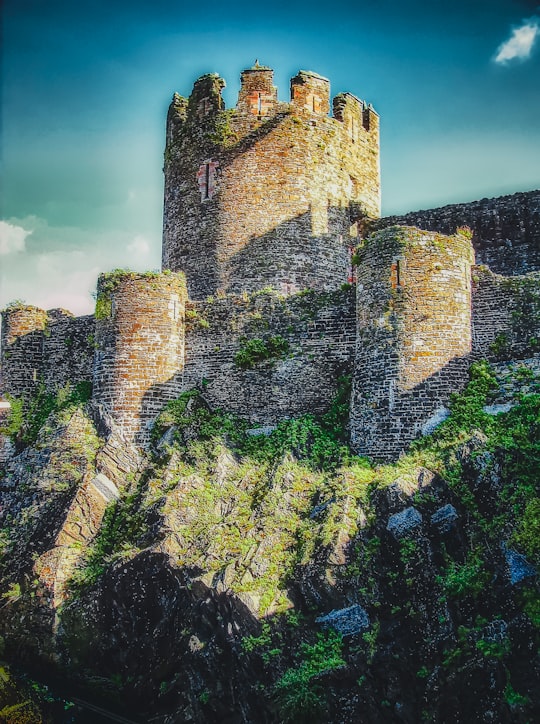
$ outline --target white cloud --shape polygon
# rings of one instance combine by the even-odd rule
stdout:
[[[25,229],[23,227],[11,224],[5,221],[0,220],[0,255],[6,255],[12,253],[17,253],[25,251],[25,240],[32,232]]]
[[[69,226],[50,226],[45,219],[35,216],[30,216],[23,219],[11,218],[3,224],[9,233],[6,249],[19,252],[3,256],[0,268],[0,309],[15,298],[45,309],[62,307],[76,314],[92,313],[94,306],[92,296],[99,273],[126,267],[139,271],[158,268],[160,264],[159,230],[154,237],[150,235],[135,234],[116,229],[98,231]],[[23,239],[31,234],[25,245]],[[18,229],[18,235],[11,230]]]
[[[144,236],[140,235],[136,235],[127,246],[127,250],[133,254],[145,256],[149,254],[150,248],[150,243]]]
[[[526,60],[530,56],[534,43],[540,32],[540,23],[538,18],[531,18],[523,21],[519,27],[513,29],[509,38],[500,45],[494,58],[494,62],[501,64],[505,64],[513,60]]]

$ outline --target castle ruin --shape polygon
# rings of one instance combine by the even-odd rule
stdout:
[[[255,427],[273,426],[281,419],[325,411],[334,397],[340,376],[353,377],[350,417],[351,444],[356,453],[392,460],[442,413],[452,392],[463,388],[472,359],[522,358],[540,350],[540,191],[534,191],[380,220],[379,117],[370,105],[347,93],[331,98],[328,79],[302,70],[291,81],[290,103],[279,102],[271,69],[258,65],[243,71],[237,106],[227,111],[220,95],[225,82],[215,74],[198,78],[188,99],[175,94],[167,116],[162,273],[116,272],[100,276],[95,315],[76,318],[64,310],[44,310],[18,304],[3,312],[1,393],[29,404],[40,385],[51,392],[68,383],[93,382],[93,401],[111,415],[129,440],[144,448],[157,412],[183,391],[199,386],[209,405],[248,418]],[[248,366],[239,363],[239,353],[255,340],[270,354]],[[270,352],[278,339],[279,353]]]

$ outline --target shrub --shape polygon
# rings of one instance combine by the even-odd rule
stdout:
[[[261,362],[278,359],[284,357],[289,351],[289,341],[278,335],[265,339],[256,338],[252,339],[243,338],[240,340],[241,346],[239,350],[235,355],[234,361],[237,366],[242,369],[251,369]]]
[[[342,636],[332,631],[325,634],[319,633],[314,645],[302,644],[300,651],[301,661],[297,666],[289,668],[276,683],[275,688],[280,712],[285,721],[292,722],[309,722],[324,709],[324,698],[322,685],[315,679],[319,675],[345,665],[342,653]]]

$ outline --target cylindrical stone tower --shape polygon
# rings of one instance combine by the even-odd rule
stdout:
[[[48,321],[48,313],[44,310],[33,306],[21,305],[14,305],[2,311],[2,356],[0,392],[15,397],[23,397],[26,402],[33,396],[41,380],[43,365],[43,349],[44,331],[47,327]]]
[[[471,265],[474,260],[471,242],[467,235],[446,236],[409,227],[392,227],[371,236],[357,252],[357,347],[351,403],[351,443],[355,452],[381,459],[393,460],[415,438],[438,409],[447,404],[451,392],[461,389],[466,381],[471,347]]]
[[[182,375],[184,364],[184,329],[186,290],[184,276],[180,274],[142,274],[126,272],[113,272],[99,276],[96,308],[96,350],[93,393],[94,399],[109,411],[128,439],[142,446],[147,443],[152,421],[168,400],[178,397],[182,388]]]
[[[223,111],[220,93],[224,83],[218,76],[205,76],[197,81],[188,101],[175,95],[168,114],[165,177],[163,268],[186,273],[190,298],[197,299],[220,292],[237,294],[272,287],[287,295],[308,288],[327,290],[339,288],[349,278],[349,247],[356,244],[355,222],[363,216],[377,217],[380,212],[379,135],[378,116],[366,103],[347,93],[334,98],[334,117],[330,117],[330,81],[310,71],[300,71],[291,81],[291,103],[278,102],[272,69],[258,65],[243,72],[237,106],[232,110]]]

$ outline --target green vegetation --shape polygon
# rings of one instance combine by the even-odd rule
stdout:
[[[286,670],[277,682],[275,688],[280,713],[284,721],[291,722],[308,722],[319,716],[324,710],[325,701],[324,692],[321,676],[325,673],[346,665],[342,651],[342,640],[340,635],[331,631],[324,634],[318,634],[316,642],[312,645],[304,643],[300,646],[299,661],[297,665]]]
[[[221,111],[213,116],[214,122],[213,127],[209,134],[211,142],[226,149],[231,148],[236,145],[239,139],[238,133],[233,127],[232,123],[236,114],[236,109],[228,109]]]
[[[505,359],[510,355],[511,351],[511,346],[510,342],[506,333],[499,333],[495,338],[493,342],[489,346],[490,352],[498,359]]]
[[[33,397],[27,406],[26,412],[23,399],[8,397],[11,406],[6,425],[0,428],[0,432],[11,437],[18,446],[23,447],[33,444],[47,419],[52,413],[56,413],[73,408],[79,404],[83,404],[90,399],[92,387],[90,381],[81,381],[73,386],[68,383],[53,393],[47,391],[43,383],[39,384]]]
[[[235,364],[240,368],[245,370],[253,368],[262,362],[269,361],[274,361],[287,355],[290,348],[288,341],[281,336],[277,335],[263,339],[258,338],[248,339],[244,337],[240,339],[240,349],[235,355],[234,360]]]
[[[449,596],[456,598],[461,598],[467,596],[477,597],[482,591],[487,582],[487,574],[483,567],[483,562],[477,550],[469,555],[467,559],[463,564],[459,564],[452,560],[450,560],[444,576],[438,576],[438,582],[442,585]]]

